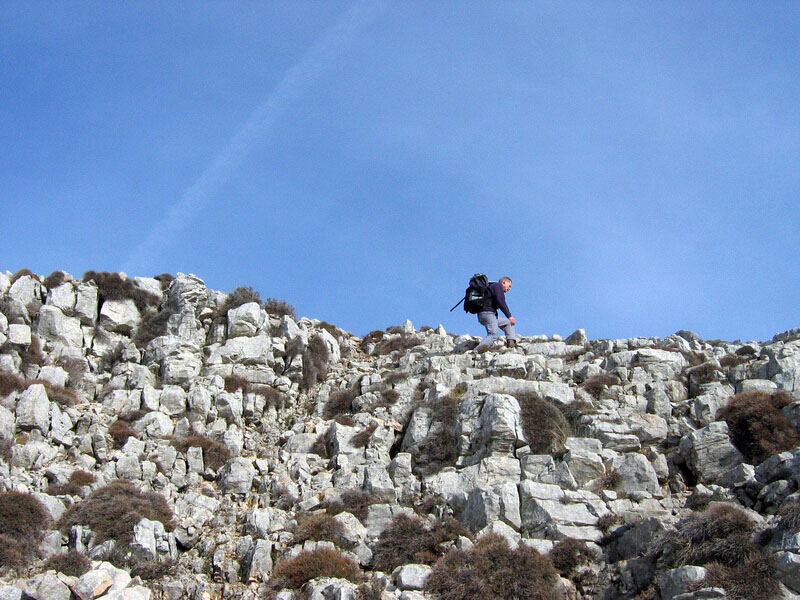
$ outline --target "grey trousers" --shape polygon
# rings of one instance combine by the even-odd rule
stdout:
[[[478,318],[479,322],[484,325],[487,331],[487,337],[483,339],[479,345],[484,346],[490,346],[500,337],[499,330],[502,328],[508,340],[515,339],[515,329],[507,317],[499,317],[492,311],[484,311],[479,313]]]

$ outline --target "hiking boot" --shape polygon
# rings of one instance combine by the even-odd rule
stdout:
[[[508,339],[506,342],[506,346],[509,348],[517,348],[517,340],[515,339]]]
[[[478,345],[480,346],[476,347],[474,351],[479,354],[482,354],[489,351],[491,349],[490,346],[486,345]]]

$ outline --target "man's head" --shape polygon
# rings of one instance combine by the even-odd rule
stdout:
[[[512,286],[512,281],[510,277],[504,276],[499,279],[499,281],[503,287],[504,292],[508,292],[511,288]]]

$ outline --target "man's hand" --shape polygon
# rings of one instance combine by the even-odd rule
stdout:
[[[516,321],[514,317],[512,315],[510,318],[509,316],[509,322],[512,324],[510,325],[515,325]]]

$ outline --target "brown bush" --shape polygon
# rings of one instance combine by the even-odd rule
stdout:
[[[290,304],[285,301],[274,298],[268,298],[264,304],[264,309],[268,314],[281,317],[282,316],[287,316],[296,322],[297,318],[295,308]]]
[[[53,289],[57,287],[66,282],[66,273],[62,271],[54,271],[43,280],[43,285],[49,289]]]
[[[329,351],[327,345],[324,340],[320,335],[314,335],[310,339],[303,355],[303,372],[302,381],[304,390],[309,390],[315,385],[324,381],[327,374],[327,365],[329,358]]]
[[[416,336],[410,336],[406,334],[399,335],[401,336],[384,337],[376,344],[374,353],[380,355],[387,355],[397,351],[403,352],[423,343],[425,341]]]
[[[369,492],[359,489],[349,489],[342,492],[338,500],[331,501],[327,504],[326,509],[329,514],[334,516],[342,512],[348,512],[354,515],[363,523],[366,519],[370,505],[381,502],[379,498]]]
[[[26,349],[22,356],[22,361],[21,368],[24,372],[29,366],[40,366],[44,364],[45,357],[42,351],[42,347],[40,339],[35,334],[31,338],[31,342]]]
[[[399,513],[379,536],[375,551],[374,565],[377,570],[391,572],[400,565],[411,563],[432,565],[443,555],[446,549],[443,544],[461,535],[471,538],[471,533],[462,523],[451,517],[444,517],[431,526],[417,517]]]
[[[42,571],[53,570],[62,574],[74,577],[79,577],[89,571],[92,567],[91,561],[83,554],[75,550],[69,550],[69,551],[53,555],[42,565]]]
[[[272,597],[283,588],[300,589],[306,582],[318,577],[329,577],[346,579],[354,583],[359,583],[364,580],[364,575],[356,562],[337,551],[329,548],[319,548],[309,551],[304,551],[290,558],[284,559],[276,564],[269,582],[270,593],[268,597]]]
[[[563,454],[565,441],[572,433],[572,428],[563,413],[552,403],[533,393],[516,395],[521,411],[521,422],[523,431],[533,454],[547,454],[556,455]]]
[[[121,448],[127,441],[131,437],[138,438],[137,434],[128,421],[122,419],[118,419],[109,426],[108,431],[114,442],[115,448]]]
[[[292,540],[292,544],[301,544],[307,540],[324,541],[329,541],[340,547],[344,548],[349,545],[344,537],[345,529],[344,525],[332,515],[327,513],[315,513],[307,514],[301,513],[298,517],[298,526],[294,533]]]
[[[153,277],[160,283],[162,291],[168,289],[171,283],[174,279],[174,276],[168,273],[162,273]]]
[[[249,390],[250,393],[260,395],[265,399],[266,407],[283,408],[289,404],[289,398],[284,394],[272,387],[267,385],[257,385],[251,384]]]
[[[177,440],[173,441],[173,445],[184,453],[189,447],[198,447],[202,449],[204,465],[216,471],[222,467],[226,462],[232,458],[232,453],[228,447],[222,443],[203,435],[193,434],[181,440]]]
[[[43,536],[43,532],[50,526],[50,515],[40,501],[34,496],[27,493],[12,491],[0,492],[0,536],[4,536],[25,545],[29,545],[31,550],[37,547]]]
[[[800,437],[789,420],[780,410],[793,401],[792,397],[785,392],[779,391],[772,394],[756,391],[748,391],[737,394],[730,399],[727,405],[717,412],[716,420],[724,420],[727,424],[732,442],[752,464],[759,464],[774,454],[800,446]]]
[[[353,447],[360,448],[365,448],[367,445],[372,435],[377,428],[377,423],[373,422],[368,425],[368,426],[358,433],[351,438],[350,442]]]
[[[10,465],[11,463],[13,451],[12,450],[14,444],[13,440],[9,439],[0,439],[0,458]]]
[[[59,521],[58,526],[63,533],[67,533],[72,526],[79,524],[89,527],[97,536],[98,543],[111,539],[123,543],[129,543],[132,537],[133,527],[144,518],[162,523],[168,531],[174,528],[172,511],[162,495],[155,492],[141,491],[128,481],[114,480],[109,484],[94,491],[85,499],[69,507]]]
[[[429,475],[437,472],[447,466],[455,465],[458,455],[456,428],[460,401],[448,395],[441,398],[436,399],[430,408],[430,420],[431,426],[426,438],[419,446],[415,454],[415,470],[420,474]]]
[[[68,482],[61,484],[51,484],[45,492],[51,495],[79,495],[83,487],[91,485],[96,481],[96,477],[91,473],[80,470],[76,470],[71,473]]]
[[[379,330],[373,330],[362,338],[360,345],[362,351],[366,352],[367,348],[370,344],[377,344],[382,340],[384,336],[384,332]]]
[[[79,403],[79,399],[74,391],[52,383],[45,380],[35,379],[27,380],[12,373],[4,371],[0,371],[0,396],[6,396],[15,391],[20,392],[35,384],[40,384],[45,387],[49,400],[53,401],[63,406],[73,406]]]
[[[7,396],[13,392],[23,390],[29,385],[27,381],[21,377],[13,373],[5,371],[0,371],[0,396]]]
[[[25,566],[30,559],[30,550],[27,542],[20,542],[7,536],[0,535],[0,567],[5,567],[15,569]]]
[[[328,419],[332,419],[336,416],[342,414],[347,414],[352,413],[352,402],[359,394],[360,385],[357,382],[353,387],[342,390],[338,390],[331,393],[328,398],[323,409],[323,418]]]
[[[550,552],[549,556],[555,568],[565,577],[569,577],[574,574],[577,568],[587,564],[597,557],[597,553],[591,548],[584,541],[573,538],[567,538],[558,541]]]
[[[137,287],[132,279],[124,278],[118,273],[86,271],[83,276],[83,281],[94,281],[98,288],[98,295],[101,303],[108,300],[124,300],[129,299],[133,301],[139,311],[143,314],[149,307],[156,307],[160,302],[161,298]]]
[[[243,394],[249,392],[250,382],[244,377],[234,374],[224,377],[224,388],[227,393],[234,393],[241,389]]]
[[[602,373],[588,378],[583,385],[584,390],[597,399],[599,398],[602,392],[610,386],[619,384],[619,379],[614,375]]]
[[[776,600],[782,597],[780,584],[776,577],[776,558],[774,554],[763,552],[758,552],[736,567],[727,566],[716,562],[706,565],[707,570],[705,580],[699,584],[703,587],[719,587],[725,589],[730,600]]]
[[[531,547],[521,544],[516,550],[512,550],[506,539],[497,534],[490,534],[479,539],[470,550],[452,549],[436,563],[425,585],[426,591],[437,594],[438,600],[473,600],[477,598],[488,600],[550,600],[556,597],[557,574],[550,560]]]
[[[39,279],[38,275],[37,275],[30,270],[26,268],[22,268],[17,271],[11,276],[10,281],[10,285],[12,285],[18,280],[25,276],[30,276],[38,281]]]
[[[174,309],[167,307],[156,312],[146,314],[139,325],[133,338],[134,343],[138,349],[145,349],[151,341],[159,337],[167,335],[169,318],[176,313]]]

